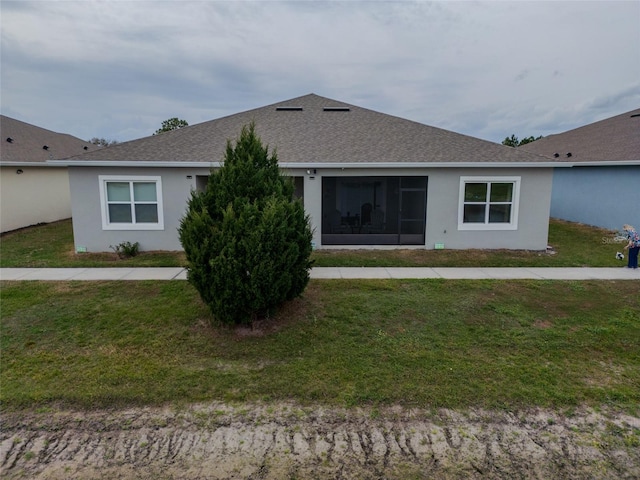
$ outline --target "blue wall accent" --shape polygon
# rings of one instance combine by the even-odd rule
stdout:
[[[623,224],[630,224],[640,229],[640,166],[626,166],[596,167],[587,167],[557,168],[554,172],[551,205],[551,216],[557,218],[615,230],[621,230]]]

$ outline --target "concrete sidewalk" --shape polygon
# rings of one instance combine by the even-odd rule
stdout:
[[[497,267],[475,268],[437,267],[317,267],[312,269],[310,276],[314,279],[411,279],[432,278],[455,279],[503,279],[570,280],[640,280],[640,269],[629,269],[620,267],[602,268],[583,267],[571,268],[539,267]],[[52,281],[144,280],[187,280],[186,269],[179,267],[154,267],[152,268],[0,268],[0,280],[19,281],[37,280]]]

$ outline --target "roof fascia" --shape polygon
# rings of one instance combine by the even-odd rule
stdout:
[[[53,165],[73,167],[79,166],[82,167],[123,167],[172,168],[204,168],[217,167],[221,166],[221,162],[198,162],[194,161],[188,162],[180,162],[176,161],[172,162],[162,161],[117,161],[63,160],[51,160],[46,163]]]
[[[595,161],[573,162],[572,161],[571,166],[585,167],[586,166],[640,166],[640,160],[625,160],[623,161]]]
[[[498,168],[546,168],[569,167],[574,165],[569,163],[561,163],[549,161],[550,162],[389,162],[369,163],[355,162],[333,163],[318,163],[284,162],[279,164],[282,168],[295,169],[321,168],[332,169],[393,168]],[[84,167],[135,167],[158,168],[214,168],[222,166],[222,162],[192,162],[140,161],[95,161],[51,160],[46,163],[53,166]]]
[[[308,163],[281,163],[280,166],[288,168],[320,168],[343,169],[374,168],[545,168],[561,166],[554,162],[395,162],[363,163],[347,162],[345,163],[318,163],[314,164]]]
[[[49,163],[48,161],[36,162],[31,162],[9,161],[0,161],[0,166],[3,167],[63,167],[67,165],[55,164]]]

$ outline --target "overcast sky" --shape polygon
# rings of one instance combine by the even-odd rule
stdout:
[[[0,1],[1,42],[1,114],[83,139],[99,137],[124,141],[151,135],[167,118],[178,117],[194,124],[311,93],[496,142],[512,134],[521,137],[557,133],[640,107],[640,1],[499,1],[462,2],[358,1],[135,1]]]

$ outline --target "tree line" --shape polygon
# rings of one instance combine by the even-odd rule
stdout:
[[[175,117],[162,121],[161,127],[154,132],[153,135],[157,135],[163,133],[179,129],[185,127],[189,125],[187,121]],[[88,141],[92,144],[106,147],[109,146],[114,145],[119,143],[119,141],[114,139],[109,139],[102,137],[93,137]]]

